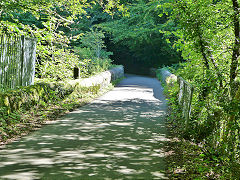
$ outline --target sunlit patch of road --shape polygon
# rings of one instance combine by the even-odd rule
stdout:
[[[137,76],[130,76],[125,79],[112,91],[97,99],[93,102],[72,112],[53,123],[25,137],[20,140],[8,145],[0,151],[0,179],[103,179],[166,179],[165,172],[164,152],[163,150],[164,142],[169,141],[166,137],[165,119],[166,103],[160,83],[156,79]]]

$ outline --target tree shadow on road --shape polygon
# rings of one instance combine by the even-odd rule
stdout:
[[[13,143],[6,146],[6,148],[0,151],[0,178],[3,179],[103,179],[140,179],[165,179],[165,163],[164,158],[165,154],[163,150],[164,143],[168,140],[166,136],[167,132],[165,126],[165,112],[158,107],[163,105],[161,101],[156,101],[136,99],[132,99],[127,101],[111,101],[101,100],[78,109],[70,113],[54,123],[45,127],[29,136],[24,137],[19,141]]]

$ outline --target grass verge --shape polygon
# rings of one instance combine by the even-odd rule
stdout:
[[[90,91],[86,89],[81,92],[73,92],[74,96],[71,95],[66,98],[57,98],[53,100],[49,101],[40,101],[31,106],[27,108],[20,108],[16,110],[12,111],[8,113],[2,113],[0,118],[1,122],[0,131],[0,146],[4,145],[13,141],[23,136],[28,134],[33,131],[38,129],[44,125],[48,124],[65,114],[92,101],[94,99],[102,95],[113,88],[119,80],[117,80],[108,86],[100,90],[99,88],[95,88]],[[54,94],[55,97],[55,93]]]

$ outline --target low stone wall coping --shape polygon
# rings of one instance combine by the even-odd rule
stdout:
[[[120,66],[116,67],[107,71],[101,73],[88,78],[86,78],[80,81],[79,84],[80,86],[89,87],[93,86],[98,85],[100,84],[101,88],[108,86],[111,82],[120,78],[124,77],[124,68],[123,66]]]
[[[167,84],[172,84],[173,82],[177,82],[177,76],[173,74],[166,69],[162,68],[162,69],[157,70],[160,71],[161,76],[161,80]]]

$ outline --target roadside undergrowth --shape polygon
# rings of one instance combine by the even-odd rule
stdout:
[[[118,80],[108,86],[100,90],[89,91],[82,92],[81,95],[76,96],[75,94],[73,97],[70,96],[64,99],[60,99],[53,101],[46,102],[42,101],[27,109],[23,108],[18,109],[11,112],[7,114],[3,114],[1,118],[7,123],[0,127],[0,146],[4,145],[13,141],[21,137],[30,133],[31,132],[40,128],[44,125],[48,124],[65,114],[92,101],[94,99],[102,95],[113,88],[114,86],[118,81]]]
[[[215,156],[215,155],[207,150],[205,145],[203,143],[205,142],[198,141],[190,136],[189,135],[190,130],[186,132],[183,125],[182,111],[178,104],[178,85],[167,85],[164,83],[158,73],[158,78],[161,82],[164,88],[164,93],[167,98],[168,102],[168,112],[166,125],[168,129],[168,137],[169,141],[166,142],[165,147],[167,167],[166,171],[169,179],[174,179],[172,180],[181,179],[192,179],[196,180],[209,179],[218,179],[222,180],[231,179],[239,179],[239,174],[236,173],[240,170],[233,171],[233,169],[236,169],[233,164],[228,164],[220,157]]]
[[[202,146],[190,140],[186,140],[177,133],[179,132],[176,125],[172,122],[168,122],[167,127],[169,131],[169,140],[166,144],[166,150],[167,154],[166,158],[167,164],[167,174],[169,178],[173,180],[182,179],[192,179],[196,180],[209,179],[221,179],[223,180],[228,179],[232,179],[227,167],[216,157],[212,157],[207,154],[206,155]]]

